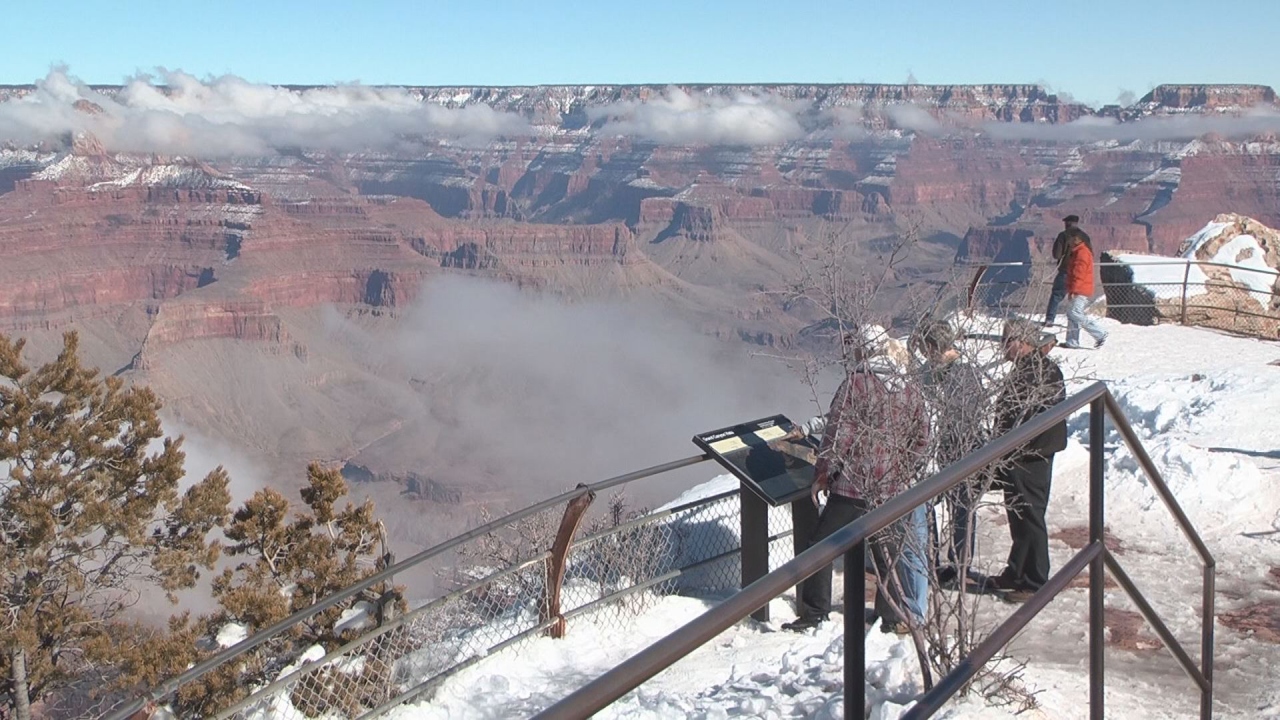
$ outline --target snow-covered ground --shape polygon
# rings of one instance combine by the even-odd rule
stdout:
[[[1280,409],[1280,344],[1175,326],[1134,327],[1103,320],[1111,338],[1102,350],[1054,351],[1074,387],[1099,379],[1109,383],[1181,504],[1217,558],[1218,613],[1265,601],[1280,602],[1280,586],[1268,580],[1269,569],[1280,566],[1280,436],[1274,427]],[[816,632],[800,635],[779,631],[778,625],[792,617],[789,595],[773,602],[771,623],[742,622],[599,715],[606,718],[841,717],[842,623],[838,615]],[[484,660],[445,682],[431,699],[392,711],[395,718],[496,718],[527,717],[692,619],[715,601],[666,596],[627,629],[576,620],[565,640],[541,639]],[[1194,658],[1199,658],[1200,569],[1189,546],[1113,431],[1107,443],[1106,521],[1124,553],[1118,559]],[[1011,654],[1027,661],[1026,681],[1039,695],[1040,709],[1018,717],[1077,718],[1087,713],[1087,589],[1068,589],[1011,645]],[[1120,615],[1108,614],[1109,634],[1128,632],[1132,642],[1108,648],[1107,695],[1108,717],[1167,718],[1195,716],[1199,702],[1194,687],[1148,629],[1124,630]],[[1280,647],[1217,623],[1216,716],[1224,718],[1280,717]],[[877,720],[897,718],[920,690],[919,672],[909,643],[873,629],[868,638],[868,694]],[[1087,526],[1087,418],[1083,413],[1072,420],[1073,442],[1057,459],[1049,517],[1051,532]],[[1006,526],[993,508],[980,525],[979,554],[991,570],[998,567],[1008,546]],[[1011,714],[969,700],[946,707],[941,718],[1002,718]],[[982,612],[992,624],[1012,612],[1012,606],[992,601]],[[1135,610],[1117,587],[1107,590],[1107,607]],[[1051,547],[1056,568],[1076,551],[1056,538]],[[694,492],[712,493],[714,481]]]

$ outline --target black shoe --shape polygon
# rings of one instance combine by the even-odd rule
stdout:
[[[985,579],[984,586],[984,590],[1011,591],[1021,589],[1021,584],[1005,575],[1001,574],[1000,575],[990,576]]]
[[[1109,337],[1109,335],[1103,335],[1101,338],[1095,341],[1095,348],[1101,348]]]
[[[956,585],[957,575],[957,569],[953,566],[943,566],[936,569],[936,577],[940,586],[947,588]]]
[[[820,617],[800,617],[794,621],[782,624],[781,629],[794,632],[802,632],[820,627],[826,618]]]

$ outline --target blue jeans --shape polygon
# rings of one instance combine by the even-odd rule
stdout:
[[[1080,333],[1082,328],[1094,339],[1095,343],[1103,340],[1107,337],[1107,333],[1099,327],[1095,320],[1086,312],[1089,298],[1083,295],[1067,295],[1068,307],[1067,311],[1068,323],[1065,343],[1071,345],[1079,345]]]
[[[929,597],[926,569],[926,554],[928,546],[927,507],[922,504],[901,520],[905,536],[900,558],[897,564],[899,568],[898,576],[903,588],[903,602],[907,609],[915,615],[917,621],[923,620],[927,615]]]
[[[1065,271],[1059,270],[1054,279],[1046,312],[1045,322],[1050,325],[1054,323],[1059,305],[1066,295],[1066,280],[1067,276]]]

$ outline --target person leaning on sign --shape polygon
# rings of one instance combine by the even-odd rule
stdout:
[[[929,440],[929,420],[923,400],[917,389],[903,382],[903,369],[888,355],[883,328],[871,328],[869,332],[852,334],[844,340],[852,346],[853,367],[837,392],[823,423],[810,421],[809,426],[822,426],[822,438],[811,496],[815,506],[823,493],[828,499],[814,526],[797,526],[794,531],[802,538],[800,550],[808,549],[914,483],[923,472]],[[928,604],[923,555],[926,543],[925,510],[924,506],[868,541],[880,579],[875,602],[875,615],[881,619],[883,631],[906,633],[910,623],[897,612],[904,609],[915,623],[922,620]],[[797,591],[797,620],[783,625],[784,629],[798,631],[816,627],[828,618],[831,604],[832,568],[830,564],[801,583]],[[846,568],[846,572],[860,572],[864,568]]]
[[[1054,455],[1066,447],[1068,433],[1064,419],[1004,458],[996,471],[996,486],[1003,489],[1011,539],[1011,547],[1005,569],[989,581],[993,589],[1009,591],[1005,599],[1022,603],[1048,581],[1050,569],[1046,512],[1049,499]],[[1002,340],[1006,358],[1013,366],[996,401],[995,432],[998,437],[1066,399],[1065,386],[1061,369],[1044,350],[1050,339],[1029,321],[1016,318],[1005,323]]]

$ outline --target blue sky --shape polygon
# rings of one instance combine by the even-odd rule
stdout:
[[[92,83],[112,83],[159,66],[203,76],[231,73],[259,83],[464,84],[735,82],[903,82],[910,73],[922,83],[1040,82],[1094,104],[1114,101],[1124,89],[1140,94],[1160,82],[1236,82],[1280,85],[1280,56],[1268,44],[1280,29],[1280,0],[1070,0],[1050,3],[1031,0],[882,0],[878,2],[789,0],[652,0],[645,2],[555,0],[383,1],[280,0],[189,2],[138,0],[6,4],[4,52],[0,54],[0,83],[29,83],[44,75],[54,63],[67,63],[73,75]]]

